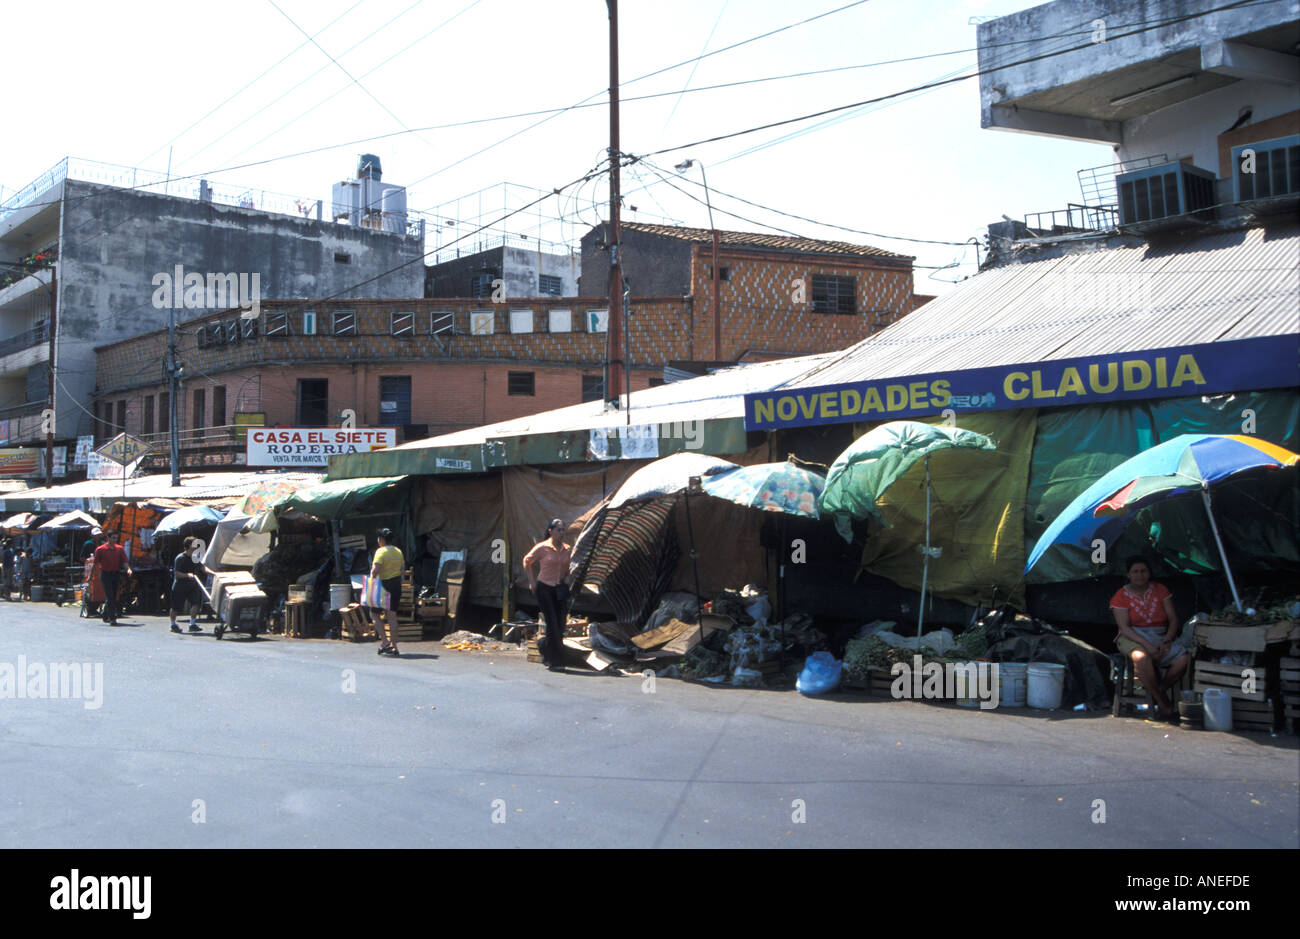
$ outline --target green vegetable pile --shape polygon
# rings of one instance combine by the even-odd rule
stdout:
[[[700,679],[722,674],[727,671],[728,657],[709,649],[702,645],[698,645],[684,656],[680,664],[680,672],[683,678],[692,679]]]
[[[895,662],[911,663],[914,653],[909,650],[894,648],[875,636],[866,638],[850,640],[847,644],[843,661],[845,673],[854,681],[865,681],[869,676],[870,669],[878,669],[889,670]]]
[[[985,624],[981,622],[966,630],[956,637],[956,644],[949,654],[948,658],[963,661],[975,659],[984,655],[988,651],[989,645]]]

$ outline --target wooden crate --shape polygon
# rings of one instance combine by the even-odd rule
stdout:
[[[1263,702],[1269,697],[1267,684],[1266,669],[1261,666],[1234,665],[1197,661],[1194,665],[1194,691],[1201,693],[1212,688],[1222,689],[1235,701],[1239,699],[1255,702]],[[1249,692],[1242,691],[1243,673],[1247,669],[1255,669],[1254,683],[1255,691]]]
[[[869,693],[871,697],[893,700],[891,688],[895,678],[890,671],[883,669],[870,669]]]
[[[377,633],[374,627],[359,604],[354,603],[341,608],[339,612],[342,620],[341,634],[343,638],[353,642],[377,639]]]
[[[303,638],[306,633],[306,618],[307,604],[300,600],[288,600],[284,608],[284,634],[286,638]]]
[[[1274,728],[1274,714],[1273,703],[1269,701],[1258,702],[1238,698],[1234,698],[1232,702],[1232,721],[1234,730],[1271,732]]]

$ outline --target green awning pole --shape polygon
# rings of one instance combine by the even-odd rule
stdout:
[[[926,515],[925,537],[926,541],[923,556],[923,577],[920,596],[920,609],[918,615],[918,640],[920,639],[922,632],[928,576],[928,565],[930,557],[930,515],[931,511],[930,502],[931,490],[929,460],[928,454],[925,458]],[[920,651],[920,645],[918,641],[918,654]]]
[[[1208,486],[1202,483],[1202,495],[1211,527],[1224,569],[1238,612],[1242,611],[1243,607],[1237,590],[1211,508],[1211,501]]]

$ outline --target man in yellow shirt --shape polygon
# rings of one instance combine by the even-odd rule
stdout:
[[[402,586],[402,573],[405,566],[404,557],[400,549],[391,544],[394,535],[390,529],[381,529],[377,534],[378,547],[373,559],[367,595],[372,611],[378,611],[378,623],[382,641],[377,654],[398,657],[399,653],[396,642],[398,634],[397,619],[397,606],[400,601]],[[383,591],[375,597],[372,593],[376,581]]]

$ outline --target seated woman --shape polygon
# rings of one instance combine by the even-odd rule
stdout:
[[[1157,707],[1155,720],[1173,719],[1175,712],[1166,692],[1180,680],[1190,663],[1190,650],[1186,639],[1179,634],[1179,627],[1170,592],[1165,586],[1151,580],[1151,567],[1146,557],[1134,556],[1125,560],[1129,582],[1111,598],[1110,607],[1120,631],[1115,640],[1119,651],[1133,661],[1137,677],[1155,700]],[[1168,669],[1162,682],[1157,675],[1160,668]]]

